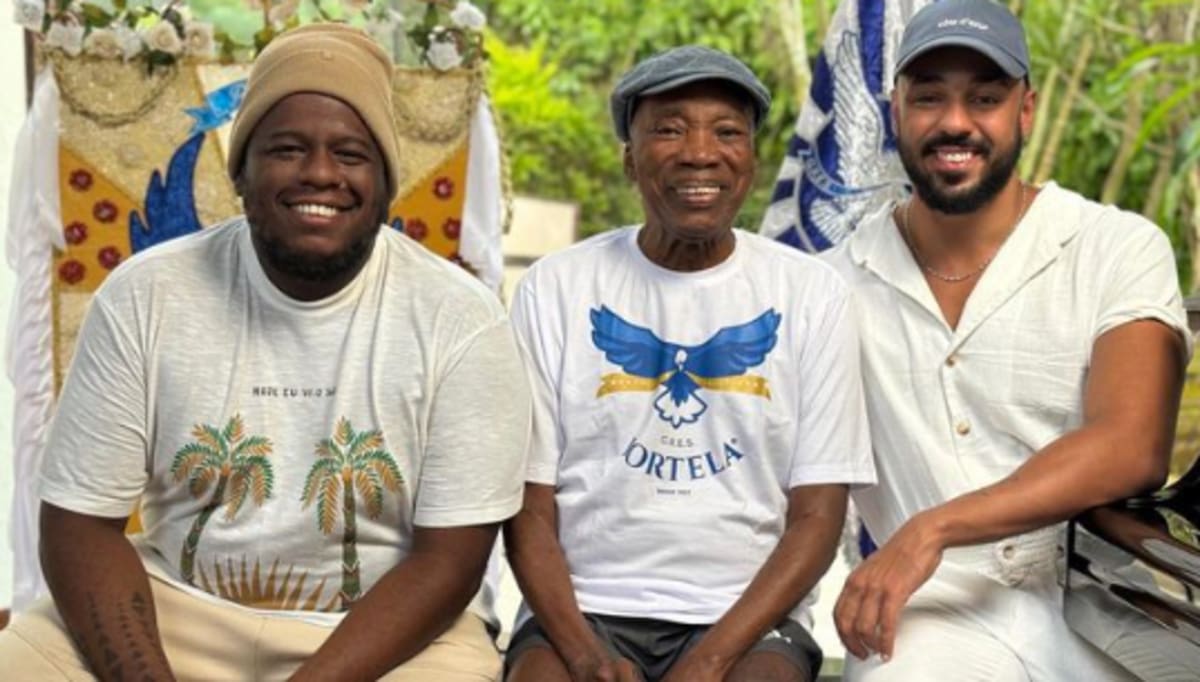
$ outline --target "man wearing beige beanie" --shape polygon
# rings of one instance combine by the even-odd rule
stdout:
[[[364,32],[326,23],[293,30],[277,39],[256,59],[230,140],[228,169],[243,200],[245,215],[137,254],[109,277],[89,308],[48,441],[41,481],[41,560],[51,592],[0,634],[0,679],[99,679],[483,681],[499,676],[499,657],[473,602],[499,523],[519,510],[530,408],[526,382],[506,316],[494,295],[460,270],[382,224],[398,183],[398,149],[392,117],[390,59]],[[133,537],[122,531],[135,508],[146,530]]]

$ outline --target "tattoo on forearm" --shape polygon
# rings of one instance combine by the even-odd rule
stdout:
[[[92,643],[79,642],[90,650],[90,660],[98,669],[94,671],[101,678],[120,681],[129,680],[139,680],[154,682],[156,670],[168,670],[169,666],[157,642],[152,606],[144,594],[136,591],[128,602],[118,602],[115,606],[115,613],[105,614],[101,610],[94,594],[88,595],[88,614],[91,630],[96,634]]]

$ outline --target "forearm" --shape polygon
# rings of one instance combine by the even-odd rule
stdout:
[[[951,547],[991,541],[1063,521],[1087,509],[1156,488],[1166,477],[1182,386],[1184,356],[1182,342],[1174,330],[1156,321],[1140,320],[1124,324],[1102,335],[1095,343],[1083,398],[1083,426],[1062,436],[1034,454],[1014,472],[998,482],[952,500],[915,517],[940,547]]]
[[[538,486],[528,486],[526,496],[527,506],[505,525],[505,543],[509,562],[525,600],[541,627],[569,668],[584,665],[591,660],[606,657],[607,653],[586,622],[576,600],[567,562],[557,537],[555,508],[532,510],[538,503]],[[548,492],[552,502],[552,487]],[[541,491],[543,498],[548,491]]]
[[[125,519],[104,519],[73,513],[43,502],[40,521],[40,556],[43,571],[58,611],[94,675],[101,680],[118,680],[127,678],[165,680],[174,679],[160,641],[152,593],[142,561],[124,534]]]
[[[696,645],[696,655],[708,658],[712,664],[722,668],[730,666],[789,613],[801,599],[811,591],[828,569],[835,555],[846,513],[847,488],[843,485],[804,486],[795,497],[809,496],[806,504],[790,513],[788,526],[779,542],[741,596]]]
[[[453,541],[426,548],[418,540],[409,556],[386,573],[358,600],[314,655],[309,658],[293,676],[292,680],[374,680],[418,654],[457,620],[478,590],[496,532],[495,525],[443,530],[460,533],[468,532],[473,536],[461,541],[470,548],[463,552],[453,551]]]
[[[1141,438],[1123,438],[1119,431],[1096,426],[1079,429],[1064,436],[1037,453],[1010,475],[996,483],[953,499],[919,516],[938,535],[942,548],[985,543],[1064,521],[1090,508],[1141,493],[1161,485],[1170,442],[1147,443]]]

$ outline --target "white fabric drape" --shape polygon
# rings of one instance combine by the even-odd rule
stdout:
[[[54,248],[66,247],[62,232],[58,182],[58,151],[59,93],[49,66],[36,77],[32,106],[16,140],[6,243],[7,264],[17,275],[8,328],[6,370],[13,387],[13,497],[9,533],[13,572],[13,611],[19,611],[46,592],[37,557],[37,478],[45,437],[55,402],[51,289],[51,267]]]

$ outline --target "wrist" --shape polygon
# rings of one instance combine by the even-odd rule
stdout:
[[[940,506],[920,512],[911,518],[909,524],[913,529],[920,543],[932,551],[941,552],[950,546],[952,534],[952,521]]]

